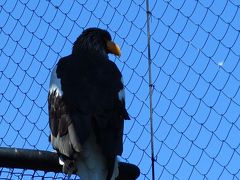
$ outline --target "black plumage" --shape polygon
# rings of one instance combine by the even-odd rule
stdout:
[[[49,112],[50,116],[49,121],[51,132],[51,141],[54,147],[58,152],[65,164],[66,171],[70,172],[72,167],[74,167],[71,171],[78,170],[76,162],[81,160],[81,153],[85,152],[84,145],[93,136],[94,141],[100,150],[100,154],[102,154],[108,173],[106,179],[111,179],[114,170],[114,166],[117,155],[121,155],[123,150],[123,144],[122,140],[123,134],[124,119],[130,119],[125,108],[124,89],[121,73],[113,62],[108,59],[108,53],[113,53],[120,56],[120,51],[116,45],[112,42],[110,34],[106,31],[98,28],[91,28],[84,31],[78,38],[74,44],[72,54],[66,57],[61,58],[58,63],[52,74],[48,101],[49,103]]]

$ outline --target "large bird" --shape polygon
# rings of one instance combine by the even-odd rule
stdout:
[[[113,42],[109,33],[105,30],[97,28],[90,28],[83,31],[74,43],[71,55],[61,58],[53,70],[51,75],[49,95],[48,94],[49,116],[49,123],[51,131],[50,140],[54,148],[57,152],[63,165],[63,172],[70,174],[76,172],[82,180],[110,180],[115,179],[118,175],[118,164],[117,155],[121,155],[123,148],[123,132],[124,120],[129,118],[128,114],[125,107],[125,100],[124,87],[121,73],[115,64],[109,60],[108,55],[110,53],[120,56],[120,47]]]

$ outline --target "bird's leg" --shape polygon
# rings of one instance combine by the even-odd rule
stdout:
[[[77,169],[75,161],[73,160],[67,159],[69,160],[65,160],[63,166],[63,172],[69,174],[70,175],[78,171],[77,170]]]

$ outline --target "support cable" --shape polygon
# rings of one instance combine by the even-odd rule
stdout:
[[[147,24],[147,38],[148,56],[148,62],[149,80],[149,106],[150,112],[149,116],[150,124],[151,142],[151,156],[152,174],[152,180],[155,180],[155,168],[154,164],[155,160],[154,153],[154,138],[153,123],[153,119],[152,114],[153,116],[152,100],[153,86],[152,81],[151,60],[151,49],[150,41],[151,37],[150,32],[150,19],[151,13],[149,9],[149,0],[146,0],[146,6]]]

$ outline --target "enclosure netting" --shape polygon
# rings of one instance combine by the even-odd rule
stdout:
[[[153,111],[155,166],[155,179],[240,179],[240,160],[240,66],[239,62],[240,52],[240,2],[236,0],[199,0],[174,0],[170,1],[156,0],[151,0],[150,4],[151,20],[150,18],[153,92]],[[121,46],[122,54],[120,58],[109,56],[117,65],[123,74],[126,91],[126,106],[132,120],[125,123],[124,136],[124,151],[121,160],[135,164],[140,168],[141,172],[139,179],[151,179],[151,156],[149,110],[149,98],[146,17],[146,2],[142,0],[123,1],[119,0],[106,1],[102,0],[85,1],[61,0],[0,0],[0,147],[13,147],[53,151],[48,141],[49,134],[47,100],[50,72],[61,57],[70,54],[73,43],[82,31],[88,27],[99,27],[109,30],[115,42]],[[62,179],[66,176],[61,173],[16,169],[0,168],[0,179]]]

